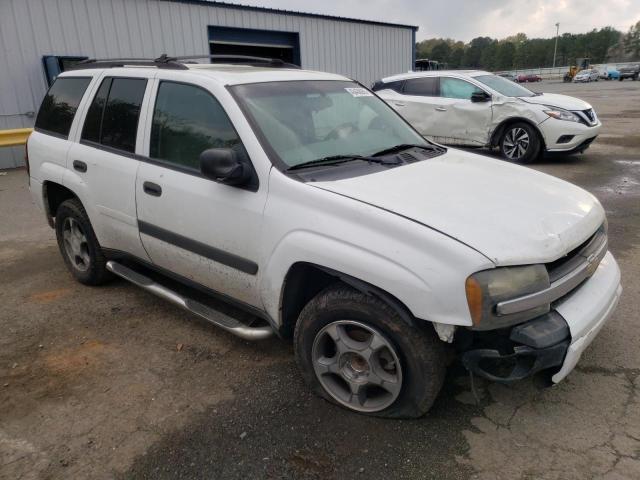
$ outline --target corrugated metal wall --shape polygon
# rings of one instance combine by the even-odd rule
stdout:
[[[74,55],[98,58],[129,57],[153,58],[164,52],[173,55],[207,54],[209,50],[207,27],[216,25],[234,27],[299,32],[302,68],[340,73],[368,84],[379,78],[409,70],[412,65],[413,33],[411,28],[362,23],[273,11],[266,11],[166,0],[0,0],[0,129],[31,127],[34,119],[23,113],[36,111],[47,88],[42,65],[42,55]],[[23,165],[23,147],[0,149],[0,169]]]

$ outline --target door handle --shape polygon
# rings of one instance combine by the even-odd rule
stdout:
[[[403,107],[407,104],[400,102],[393,102],[394,104],[395,105],[399,107]]]
[[[435,110],[438,111],[443,112],[447,111],[447,109],[443,107],[436,107]]]
[[[162,190],[161,186],[151,182],[144,182],[143,184],[143,188],[144,192],[152,196],[156,196],[157,197],[161,196],[162,192]]]
[[[74,160],[72,164],[75,170],[83,173],[87,171],[87,165],[85,162],[77,160]]]

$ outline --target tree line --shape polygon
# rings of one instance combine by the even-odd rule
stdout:
[[[466,43],[447,38],[433,38],[416,43],[417,58],[426,58],[444,63],[449,68],[467,68],[484,69],[493,71],[545,67],[552,67],[553,61],[555,38],[528,38],[523,32],[500,40],[487,37],[477,37]],[[630,61],[640,58],[640,21],[625,33],[608,26],[580,34],[565,33],[558,37],[556,66],[575,65],[577,58],[590,58],[591,63],[600,63]]]

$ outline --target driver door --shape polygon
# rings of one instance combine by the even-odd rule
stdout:
[[[136,181],[137,215],[142,242],[152,261],[158,267],[250,305],[261,307],[257,290],[258,252],[263,209],[266,201],[266,185],[251,189],[239,188],[215,182],[201,175],[199,164],[199,153],[210,148],[232,148],[244,150],[241,140],[223,106],[205,86],[159,79],[155,83],[147,124],[145,160],[140,163]]]
[[[482,146],[488,144],[490,127],[492,119],[492,101],[476,102],[471,102],[471,94],[484,91],[466,80],[452,77],[440,77],[439,95],[434,101],[435,106],[432,113],[434,116],[433,127],[430,134],[435,140],[441,143],[461,145]]]

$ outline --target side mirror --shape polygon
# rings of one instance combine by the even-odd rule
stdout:
[[[212,148],[202,152],[199,157],[201,173],[206,177],[220,183],[235,186],[241,186],[247,184],[251,178],[251,171],[248,165],[240,159],[238,154],[234,149],[228,148]]]
[[[491,96],[485,92],[473,92],[471,96],[471,101],[474,102],[486,102],[490,100],[491,100]]]

